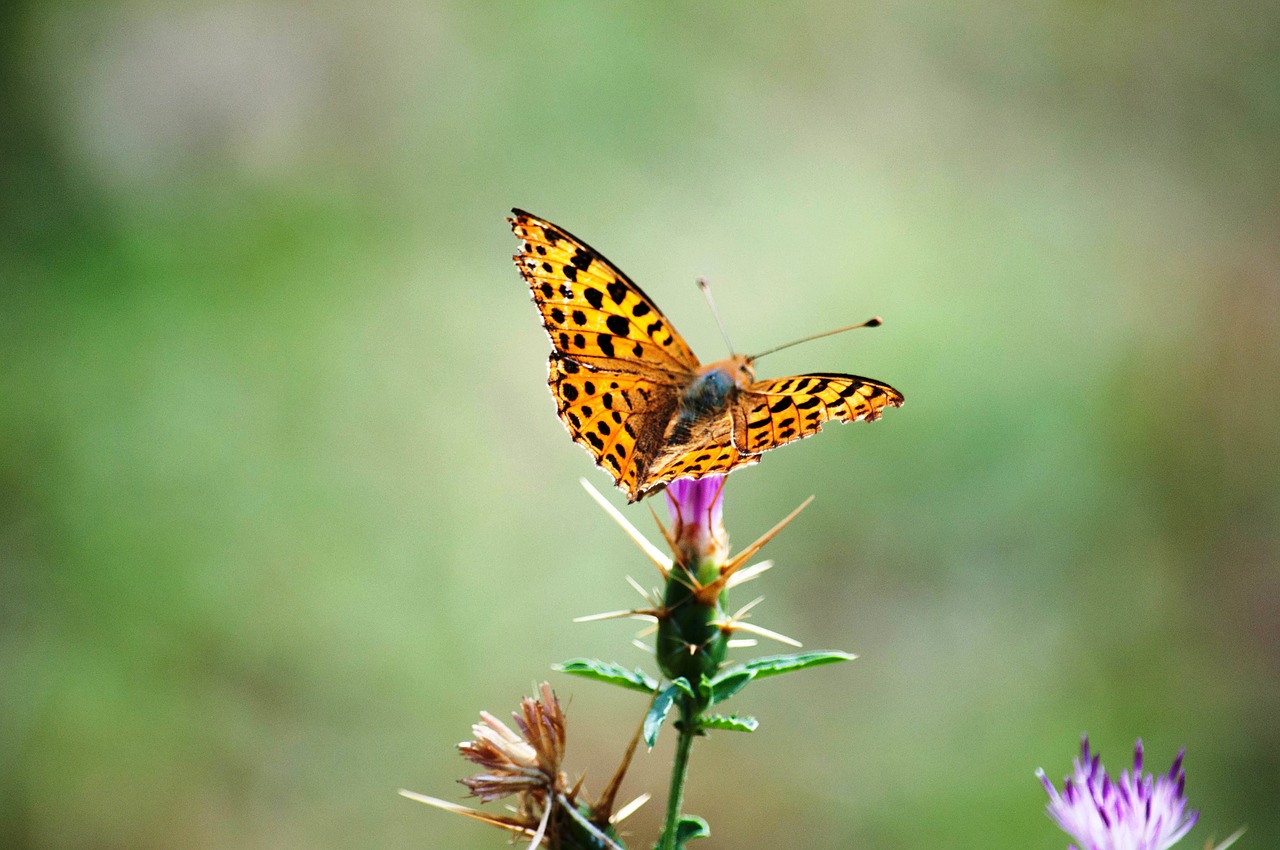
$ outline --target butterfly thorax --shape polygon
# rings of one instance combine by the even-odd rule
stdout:
[[[731,401],[736,390],[748,386],[754,379],[752,365],[745,356],[735,355],[724,360],[702,367],[680,395],[677,418],[681,422],[692,423],[703,418],[723,413]]]

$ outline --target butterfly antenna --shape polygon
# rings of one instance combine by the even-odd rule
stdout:
[[[810,341],[864,327],[876,327],[882,324],[882,320],[877,316],[860,323],[848,326],[809,336],[772,348],[747,358],[749,362],[753,362],[766,355]]]
[[[711,293],[708,281],[703,277],[698,277],[697,283],[708,303],[711,311],[716,321],[730,354],[734,354],[734,349],[730,341],[726,330],[716,306]]]

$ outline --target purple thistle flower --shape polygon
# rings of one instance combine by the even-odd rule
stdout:
[[[672,525],[672,541],[678,561],[689,569],[710,563],[718,566],[724,562],[728,548],[727,535],[723,526],[723,489],[726,478],[722,475],[708,475],[698,479],[681,479],[668,484],[666,490]]]
[[[1143,747],[1140,738],[1136,743],[1133,769],[1124,771],[1115,782],[1106,773],[1097,754],[1091,756],[1088,739],[1083,736],[1080,756],[1073,761],[1073,774],[1065,779],[1062,793],[1057,791],[1041,769],[1035,771],[1049,795],[1048,813],[1062,829],[1080,843],[1080,850],[1166,850],[1182,838],[1197,821],[1198,811],[1186,812],[1185,775],[1182,766],[1185,749],[1180,751],[1168,772],[1155,777],[1142,773]]]

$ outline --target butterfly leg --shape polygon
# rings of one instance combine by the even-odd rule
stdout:
[[[748,432],[747,413],[744,405],[740,402],[731,405],[730,410],[732,426],[732,441],[735,448],[740,454],[751,454],[748,444]]]

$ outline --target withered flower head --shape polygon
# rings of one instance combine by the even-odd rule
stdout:
[[[475,739],[457,745],[463,757],[481,767],[483,772],[460,781],[484,803],[515,795],[518,801],[512,814],[497,814],[469,808],[437,798],[402,790],[403,796],[499,827],[519,837],[530,838],[530,850],[544,845],[559,850],[624,850],[613,827],[648,796],[614,813],[615,796],[640,737],[637,731],[615,776],[600,799],[592,805],[581,801],[582,782],[572,785],[561,769],[566,744],[566,717],[548,682],[539,686],[540,697],[523,698],[520,711],[513,713],[518,732],[487,712],[481,712],[481,722],[472,726]]]
[[[485,772],[462,780],[474,796],[488,802],[516,794],[521,795],[521,809],[534,802],[541,805],[549,794],[564,793],[570,790],[567,777],[560,769],[565,750],[566,734],[565,716],[558,700],[547,682],[541,685],[541,699],[527,697],[522,700],[520,712],[512,712],[520,734],[487,712],[481,712],[482,722],[472,725],[475,740],[462,742],[458,746],[463,757],[483,768]]]

